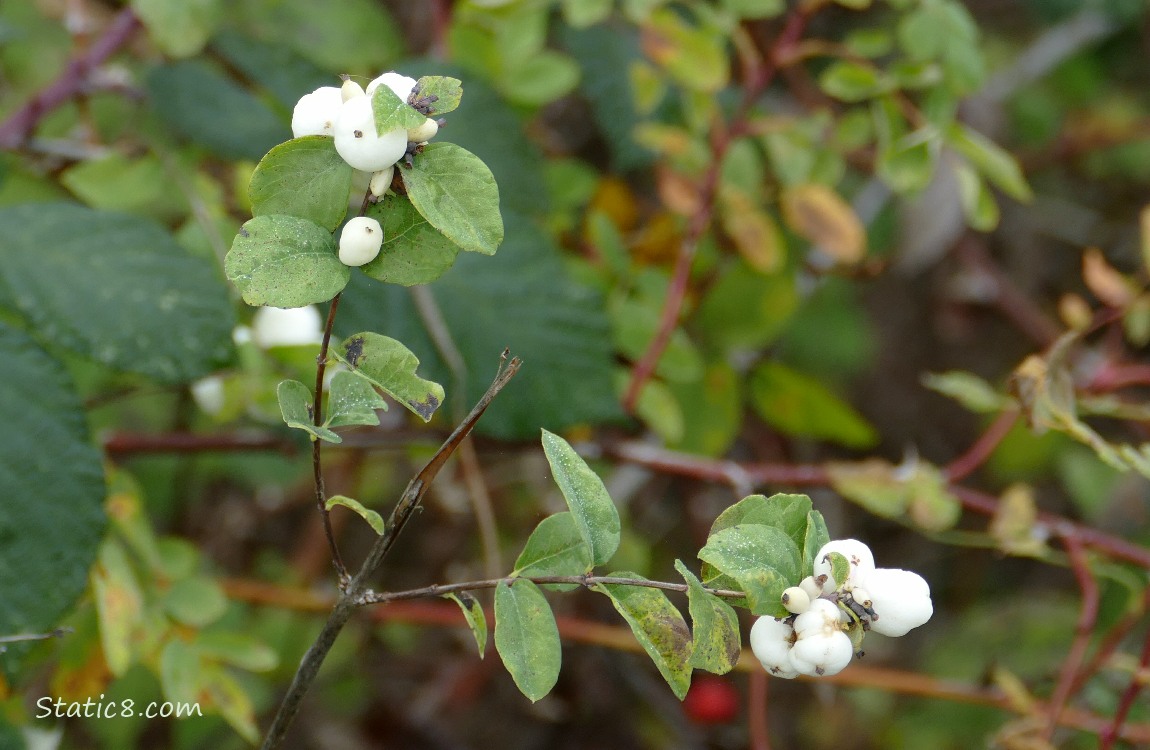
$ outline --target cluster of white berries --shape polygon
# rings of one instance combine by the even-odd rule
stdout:
[[[789,679],[802,675],[813,676],[833,675],[844,669],[856,653],[866,631],[871,630],[887,636],[900,636],[928,621],[934,612],[928,584],[920,575],[906,570],[875,568],[873,556],[868,546],[860,541],[848,539],[829,542],[820,549],[815,558],[813,574],[782,593],[782,604],[792,615],[786,618],[760,617],[753,626],[750,635],[750,644],[755,655],[770,674]],[[843,583],[836,582],[831,572],[836,554],[846,558],[850,571]]]
[[[440,123],[427,117],[419,126],[408,129],[400,128],[381,134],[377,132],[371,97],[380,86],[386,86],[404,102],[408,102],[417,83],[415,79],[388,71],[372,81],[365,88],[347,78],[341,87],[322,87],[302,97],[295,106],[292,119],[293,137],[298,138],[311,135],[329,136],[333,138],[336,151],[351,167],[366,176],[368,187],[374,197],[381,197],[391,186],[395,164],[407,154],[412,144],[422,145],[437,134]],[[379,253],[383,240],[383,233],[377,220],[367,217],[359,217],[349,222],[342,232],[339,247],[339,259],[347,266],[361,266],[373,260]]]

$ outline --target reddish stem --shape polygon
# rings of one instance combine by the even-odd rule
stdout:
[[[782,31],[772,46],[764,65],[749,69],[741,103],[728,128],[721,120],[712,126],[710,164],[701,179],[698,206],[690,220],[677,257],[657,333],[634,368],[622,399],[622,406],[629,413],[633,413],[641,390],[653,373],[679,321],[690,278],[690,271],[700,241],[711,224],[714,213],[722,161],[731,143],[745,132],[747,118],[756,99],[771,82],[804,31],[811,11],[801,5],[791,12]]]
[[[1130,682],[1120,699],[1119,705],[1112,722],[1102,734],[1100,738],[1100,750],[1109,750],[1117,739],[1122,736],[1122,728],[1127,716],[1137,697],[1146,683],[1144,676],[1150,668],[1150,632],[1148,632],[1145,639],[1138,668],[1132,676]]]
[[[767,675],[764,670],[752,670],[749,679],[749,686],[748,707],[750,742],[751,750],[770,750],[770,743],[767,718],[768,704],[768,684]]]
[[[105,438],[103,445],[105,453],[113,459],[121,459],[141,454],[170,453],[236,452],[272,451],[290,453],[295,452],[295,444],[277,437],[259,434],[228,433],[204,435],[189,433],[175,432],[169,433],[140,435],[127,433],[117,433]]]
[[[14,150],[20,148],[32,133],[42,118],[80,93],[87,84],[89,74],[125,44],[141,24],[130,8],[125,8],[114,17],[100,38],[96,40],[86,52],[73,57],[58,77],[0,125],[0,149]]]
[[[1061,714],[1072,694],[1076,676],[1083,664],[1092,633],[1097,620],[1100,594],[1097,584],[1090,570],[1084,547],[1072,529],[1063,528],[1059,530],[1075,576],[1082,594],[1082,603],[1074,641],[1062,665],[1057,686],[1047,708],[1048,722],[1043,735],[1044,739],[1049,740],[1059,724]]]
[[[1101,644],[1097,649],[1085,668],[1080,671],[1074,686],[1075,691],[1080,690],[1091,676],[1098,672],[1120,646],[1124,640],[1137,625],[1141,623],[1143,617],[1150,605],[1150,587],[1144,589],[1141,606],[1135,611],[1129,612],[1116,624],[1112,627]]]
[[[965,478],[982,466],[1014,426],[1020,413],[1015,409],[1009,409],[1000,413],[977,440],[960,456],[944,467],[944,475],[949,482],[957,481]]]

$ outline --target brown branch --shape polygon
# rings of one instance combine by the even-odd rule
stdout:
[[[141,24],[130,8],[125,8],[114,17],[100,38],[96,40],[86,52],[73,57],[55,80],[0,124],[0,149],[14,150],[23,146],[41,120],[48,114],[83,91],[93,70],[102,64],[128,41]]]
[[[690,272],[699,244],[712,222],[718,190],[722,161],[732,142],[745,133],[748,116],[755,101],[772,81],[781,66],[788,63],[791,54],[806,27],[812,11],[802,3],[789,14],[782,31],[771,47],[763,65],[749,65],[741,104],[728,126],[720,120],[711,129],[709,165],[700,182],[698,206],[691,217],[678,254],[656,334],[633,369],[622,399],[622,407],[629,413],[633,413],[640,393],[647,380],[652,376],[679,321],[690,278]]]
[[[540,585],[557,584],[572,584],[587,588],[603,585],[625,585],[685,593],[689,590],[687,584],[674,583],[626,577],[585,575],[520,576],[512,575],[489,579],[449,584],[440,584],[397,592],[368,592],[359,600],[361,605],[382,604],[396,601],[437,597],[456,592],[495,588],[502,583],[510,585],[517,580],[524,579]],[[740,591],[703,587],[709,592],[717,596],[727,598],[744,598],[746,593]]]
[[[296,445],[290,441],[271,435],[255,433],[251,435],[239,432],[212,434],[198,434],[182,432],[152,434],[114,433],[103,439],[104,453],[114,460],[124,459],[135,455],[164,453],[245,452],[271,451],[289,454],[296,452]]]
[[[1073,529],[1058,529],[1068,554],[1072,569],[1082,594],[1082,604],[1073,642],[1061,668],[1058,682],[1047,708],[1048,721],[1042,736],[1049,741],[1058,725],[1060,715],[1071,697],[1076,677],[1084,662],[1087,649],[1097,620],[1100,595],[1097,584],[1090,569],[1083,545],[1072,530]]]
[[[320,514],[324,532],[337,574],[340,588],[345,587],[349,579],[349,575],[340,553],[331,524],[330,514],[326,506],[326,492],[322,466],[322,440],[313,436],[312,447],[313,476],[317,509]],[[324,328],[320,351],[316,358],[316,373],[313,406],[313,423],[317,428],[323,426],[323,384],[328,358],[329,347],[335,319],[342,293],[340,291],[331,301]]]
[[[978,439],[960,456],[948,464],[942,472],[948,481],[954,482],[965,478],[982,466],[1014,426],[1021,414],[1017,409],[1007,409],[999,414]]]
[[[1150,632],[1148,632],[1144,641],[1138,667],[1132,676],[1130,682],[1120,698],[1119,704],[1112,721],[1100,738],[1100,750],[1109,750],[1118,738],[1126,738],[1122,731],[1127,716],[1139,694],[1146,685],[1145,675],[1150,668]]]

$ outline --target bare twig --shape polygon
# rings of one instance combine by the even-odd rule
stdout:
[[[22,634],[17,634],[5,636],[0,636],[0,654],[2,654],[8,649],[5,644],[46,640],[62,637],[75,631],[69,627],[60,627],[46,633]]]
[[[125,8],[113,18],[101,37],[93,43],[87,51],[73,58],[53,83],[42,90],[22,107],[7,118],[0,126],[0,149],[19,149],[32,133],[42,118],[83,91],[87,84],[89,75],[127,42],[140,25],[138,19],[130,8]]]
[[[364,605],[375,604],[384,604],[396,601],[437,597],[456,592],[495,588],[502,583],[510,584],[519,579],[529,580],[539,585],[556,584],[571,584],[589,588],[601,585],[621,585],[650,588],[685,593],[689,589],[686,584],[674,583],[626,577],[598,576],[588,574],[564,576],[560,575],[544,576],[506,576],[483,580],[437,585],[396,592],[367,592],[359,602]],[[705,587],[707,591],[717,596],[728,598],[742,598],[746,596],[745,592]]]
[[[198,434],[183,432],[167,432],[151,434],[113,433],[104,439],[103,448],[106,455],[115,460],[143,454],[171,453],[240,452],[274,451],[289,454],[296,450],[295,444],[280,437],[257,433],[234,432],[217,434]]]
[[[1020,415],[1018,409],[1007,409],[999,414],[978,439],[960,456],[948,464],[944,469],[944,475],[948,481],[954,482],[965,478],[982,466],[1014,426]]]
[[[417,509],[429,486],[451,455],[466,437],[493,400],[519,369],[521,362],[517,357],[507,361],[506,350],[501,357],[499,370],[485,394],[424,467],[411,481],[391,513],[384,532],[372,547],[359,570],[339,595],[322,630],[304,656],[261,746],[263,750],[270,750],[279,747],[302,703],[303,699],[340,632],[354,612],[362,595],[368,590],[367,583],[393,546],[399,534]]]
[[[340,554],[331,524],[330,514],[326,506],[326,493],[322,467],[322,440],[313,437],[312,449],[313,475],[317,508],[320,514],[325,534],[341,588],[345,587],[349,579],[349,574]],[[316,374],[313,407],[313,424],[317,427],[323,426],[323,385],[327,362],[331,336],[339,303],[342,296],[342,292],[332,298],[324,329],[320,351],[316,359]]]
[[[1109,750],[1117,739],[1125,737],[1123,730],[1126,718],[1137,697],[1147,684],[1146,676],[1150,669],[1150,632],[1148,632],[1144,641],[1141,655],[1138,666],[1131,678],[1130,682],[1120,698],[1118,707],[1112,721],[1105,731],[1100,735],[1100,750]]]

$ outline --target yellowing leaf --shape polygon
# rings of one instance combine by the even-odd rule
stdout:
[[[1037,507],[1032,488],[1021,484],[1016,484],[1009,487],[1003,494],[987,530],[1001,549],[1008,554],[1024,556],[1042,556],[1046,551],[1045,536],[1039,534],[1036,528],[1037,516]]]
[[[724,230],[730,237],[739,252],[751,267],[760,272],[768,274],[780,270],[785,258],[785,248],[777,225],[772,217],[741,190],[727,185],[720,195],[720,219]]]
[[[1141,246],[1143,266],[1150,271],[1150,204],[1142,209],[1139,216],[1141,232]]]
[[[865,228],[851,206],[834,191],[822,184],[804,184],[788,189],[782,196],[783,216],[788,226],[797,234],[819,247],[839,262],[848,264],[860,261],[866,252],[866,237]]]
[[[1087,249],[1083,255],[1083,279],[1086,285],[1097,298],[1110,307],[1123,308],[1131,303],[1135,295],[1135,290],[1124,276],[1108,263],[1100,250],[1092,247]]]

